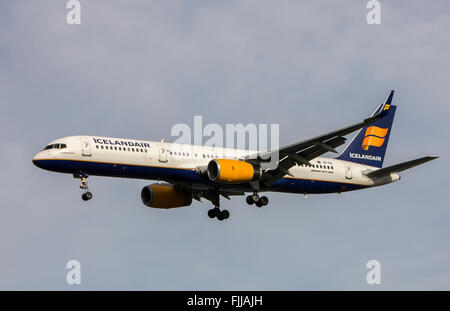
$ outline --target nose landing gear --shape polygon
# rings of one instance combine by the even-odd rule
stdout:
[[[88,179],[88,174],[83,172],[81,172],[73,176],[80,179],[80,188],[84,190],[85,191],[82,195],[82,199],[85,201],[91,200],[93,196],[91,192],[89,192],[88,184],[87,177]]]

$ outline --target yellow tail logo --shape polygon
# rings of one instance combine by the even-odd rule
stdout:
[[[367,150],[369,149],[369,146],[377,147],[381,147],[385,141],[385,137],[388,131],[388,128],[382,128],[374,126],[369,126],[366,131],[364,139],[362,145],[362,149]]]

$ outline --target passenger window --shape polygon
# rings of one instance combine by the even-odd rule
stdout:
[[[147,149],[143,149],[145,150],[145,153],[147,153]]]
[[[104,149],[104,147],[105,146],[101,145],[101,149]]]
[[[205,158],[205,154],[203,154],[203,158]]]
[[[127,151],[130,151],[130,148],[128,146]]]
[[[99,149],[99,147],[100,146],[96,145],[96,148]]]
[[[121,147],[117,147],[119,148],[119,152],[120,151],[123,149]]]

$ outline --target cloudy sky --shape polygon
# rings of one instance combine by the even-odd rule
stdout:
[[[82,0],[81,25],[67,25],[65,1],[14,1],[0,3],[0,128],[2,167],[0,223],[0,289],[244,290],[337,290],[450,289],[450,208],[448,202],[450,92],[448,75],[450,71],[450,2],[446,1],[382,1],[380,26],[366,23],[367,1],[194,1],[130,1]],[[191,207],[166,211],[148,209],[140,203],[140,189],[151,181],[90,177],[90,186],[95,198],[86,204],[80,197],[79,181],[68,175],[46,172],[32,165],[31,159],[47,142],[62,136],[86,134],[172,141],[170,130],[175,123],[193,124],[194,115],[202,115],[204,123],[280,123],[280,144],[285,144],[338,128],[366,117],[384,100],[389,89],[396,89],[394,101],[398,106],[385,164],[393,164],[429,154],[440,155],[439,159],[403,173],[401,181],[387,186],[338,195],[304,196],[269,193],[270,205],[262,209],[248,207],[241,196],[221,204],[232,213],[230,220],[220,223],[207,217],[208,203],[194,203]],[[73,258],[81,262],[82,285],[71,286],[66,283],[66,263]],[[366,263],[373,258],[381,262],[382,285],[371,286],[366,283]]]

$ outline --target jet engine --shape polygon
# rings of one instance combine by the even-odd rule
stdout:
[[[209,162],[207,168],[207,173],[210,180],[218,182],[231,183],[236,183],[247,182],[257,180],[261,177],[261,170],[250,163],[242,161],[229,159],[214,159]]]
[[[141,192],[141,199],[144,205],[149,206],[147,207],[166,209],[187,206],[191,205],[192,201],[192,194],[188,192],[175,188],[171,185],[167,184],[153,184],[144,187]]]

